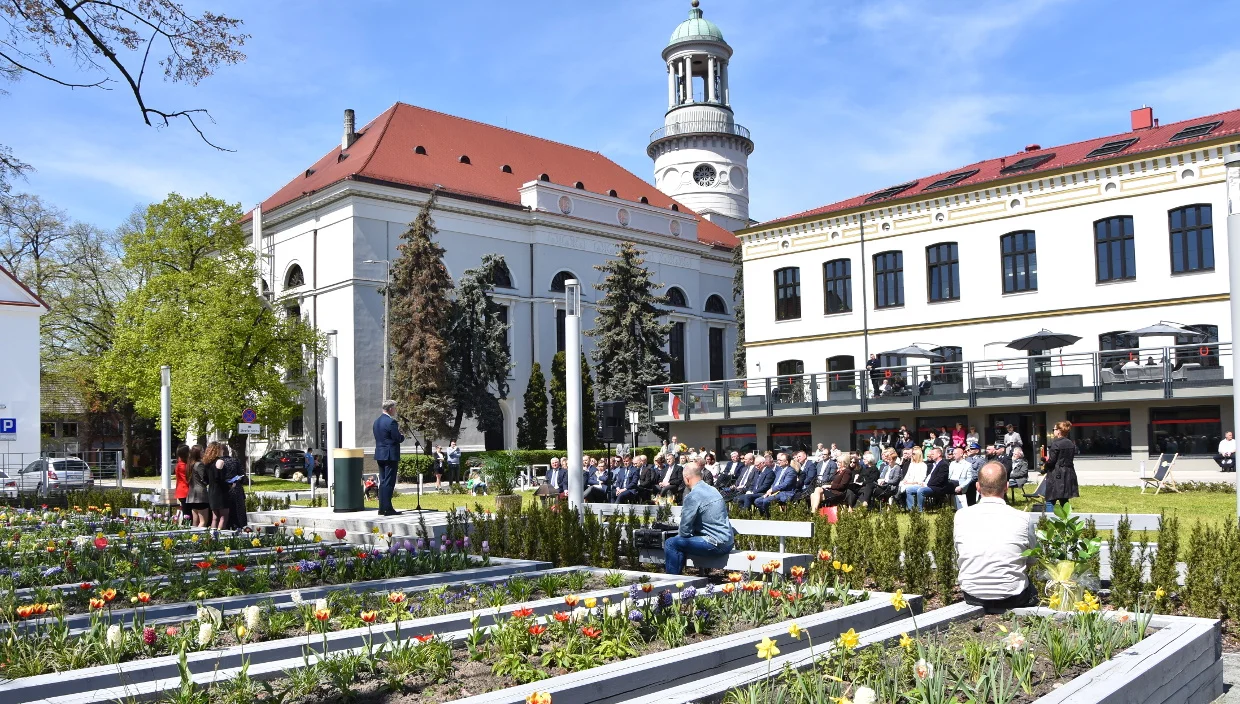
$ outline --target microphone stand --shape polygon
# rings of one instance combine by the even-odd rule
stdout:
[[[421,506],[421,502],[423,482],[422,472],[420,469],[417,474],[418,479],[417,500],[416,508],[411,511],[419,513],[435,511],[431,509],[426,509]],[[430,462],[430,447],[429,442],[424,444],[417,439],[416,432],[411,429],[411,434],[413,434],[415,442],[415,452],[420,453]]]

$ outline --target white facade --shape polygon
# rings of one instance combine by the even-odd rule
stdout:
[[[687,205],[712,222],[732,232],[749,225],[749,179],[747,157],[755,148],[748,131],[734,120],[728,81],[728,66],[733,52],[716,25],[705,19],[695,0],[688,19],[677,27],[662,55],[667,67],[668,105],[664,126],[653,133],[646,153],[654,160],[654,182],[661,191]]]
[[[0,266],[0,329],[5,332],[0,338],[0,415],[0,468],[21,467],[33,460],[40,451],[40,317],[48,311],[46,305],[20,283],[4,268]],[[5,432],[13,429],[14,421],[16,425],[16,433]]]
[[[603,278],[594,267],[616,252],[620,241],[633,241],[643,251],[654,281],[683,290],[689,307],[672,309],[671,321],[684,323],[686,379],[709,375],[708,327],[724,329],[723,359],[730,362],[737,340],[730,295],[733,272],[730,251],[697,241],[697,220],[689,215],[536,180],[520,187],[521,206],[462,199],[441,192],[432,215],[449,272],[455,280],[490,252],[504,256],[514,288],[495,290],[495,300],[508,308],[512,362],[508,395],[501,401],[504,417],[504,447],[515,446],[516,420],[523,413],[522,400],[533,360],[539,362],[548,378],[557,343],[557,311],[564,308],[564,294],[550,290],[558,272],[568,272],[584,284],[584,331],[593,327],[593,309],[601,294],[592,287]],[[427,198],[425,192],[348,180],[260,216],[268,283],[280,306],[294,305],[319,330],[338,330],[335,346],[339,359],[340,416],[343,446],[373,448],[371,425],[382,398],[383,298],[379,290],[384,274],[384,265],[365,264],[365,260],[396,260],[400,238]],[[282,445],[300,447],[320,441],[311,434],[316,422],[316,400],[306,398],[303,435],[283,438]],[[485,439],[467,422],[459,442],[464,449],[483,449]],[[705,313],[705,302],[713,293],[727,302],[727,315]],[[301,267],[304,285],[285,285],[293,266]],[[317,423],[326,422],[319,390]],[[582,347],[587,354],[593,349],[589,336]]]

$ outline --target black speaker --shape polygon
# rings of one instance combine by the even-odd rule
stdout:
[[[597,404],[596,411],[598,426],[598,441],[608,443],[625,443],[627,421],[626,406],[625,401],[604,401]]]

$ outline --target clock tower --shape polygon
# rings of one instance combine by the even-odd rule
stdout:
[[[716,25],[703,17],[698,0],[692,0],[688,19],[677,26],[662,53],[667,69],[668,106],[663,126],[651,134],[647,152],[654,161],[655,183],[659,190],[685,204],[712,222],[732,232],[750,225],[747,157],[755,149],[748,130],[735,122],[730,100],[729,63],[733,52]]]

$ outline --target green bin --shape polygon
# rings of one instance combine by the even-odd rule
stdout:
[[[350,512],[364,510],[364,496],[362,480],[364,454],[362,449],[336,449],[333,454],[334,474],[334,484],[331,488],[334,499],[334,512]]]

